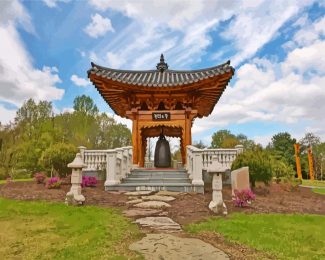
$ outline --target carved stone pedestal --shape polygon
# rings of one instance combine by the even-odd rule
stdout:
[[[70,190],[66,195],[65,203],[68,205],[81,205],[85,202],[85,198],[81,193],[82,173],[82,168],[88,166],[84,164],[80,154],[78,152],[73,162],[69,163],[67,167],[72,168],[71,182],[71,186]]]

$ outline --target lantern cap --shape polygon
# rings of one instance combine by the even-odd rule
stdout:
[[[83,168],[87,167],[86,163],[85,165],[81,157],[81,154],[79,153],[77,153],[75,159],[70,163],[68,165],[69,168]]]

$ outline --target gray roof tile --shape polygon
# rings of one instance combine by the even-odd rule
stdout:
[[[184,85],[199,81],[222,74],[228,73],[235,70],[230,65],[229,61],[225,63],[214,67],[198,70],[177,70],[169,70],[168,67],[163,70],[162,69],[141,71],[121,70],[113,69],[104,67],[91,63],[92,67],[88,72],[88,77],[92,74],[115,81],[122,82],[126,84],[142,86],[151,87],[170,87]]]

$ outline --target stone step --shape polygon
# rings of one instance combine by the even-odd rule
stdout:
[[[123,180],[123,183],[137,183],[141,184],[146,183],[190,183],[190,179],[188,178],[159,178],[155,177],[151,178],[134,178],[128,177],[127,179]]]
[[[168,191],[187,192],[191,192],[204,193],[204,187],[202,186],[195,186],[190,183],[140,183],[142,184],[134,183],[123,183],[119,184],[110,186],[105,186],[105,190],[108,191],[138,191],[142,190],[157,191],[163,190]]]
[[[134,172],[186,172],[186,170],[184,169],[180,169],[160,168],[151,169],[143,168],[137,168],[132,170]]]
[[[159,178],[188,178],[188,175],[186,174],[155,174],[135,174],[133,173],[128,175],[128,178]]]

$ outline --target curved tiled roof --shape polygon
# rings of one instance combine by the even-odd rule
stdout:
[[[206,79],[234,71],[233,67],[230,66],[230,60],[225,63],[214,67],[204,69],[183,71],[169,70],[167,64],[165,69],[157,68],[157,70],[136,71],[128,70],[120,70],[103,67],[95,64],[91,62],[92,68],[88,72],[88,78],[92,74],[110,80],[123,83],[124,84],[141,86],[146,87],[169,87],[185,85],[197,82]]]

